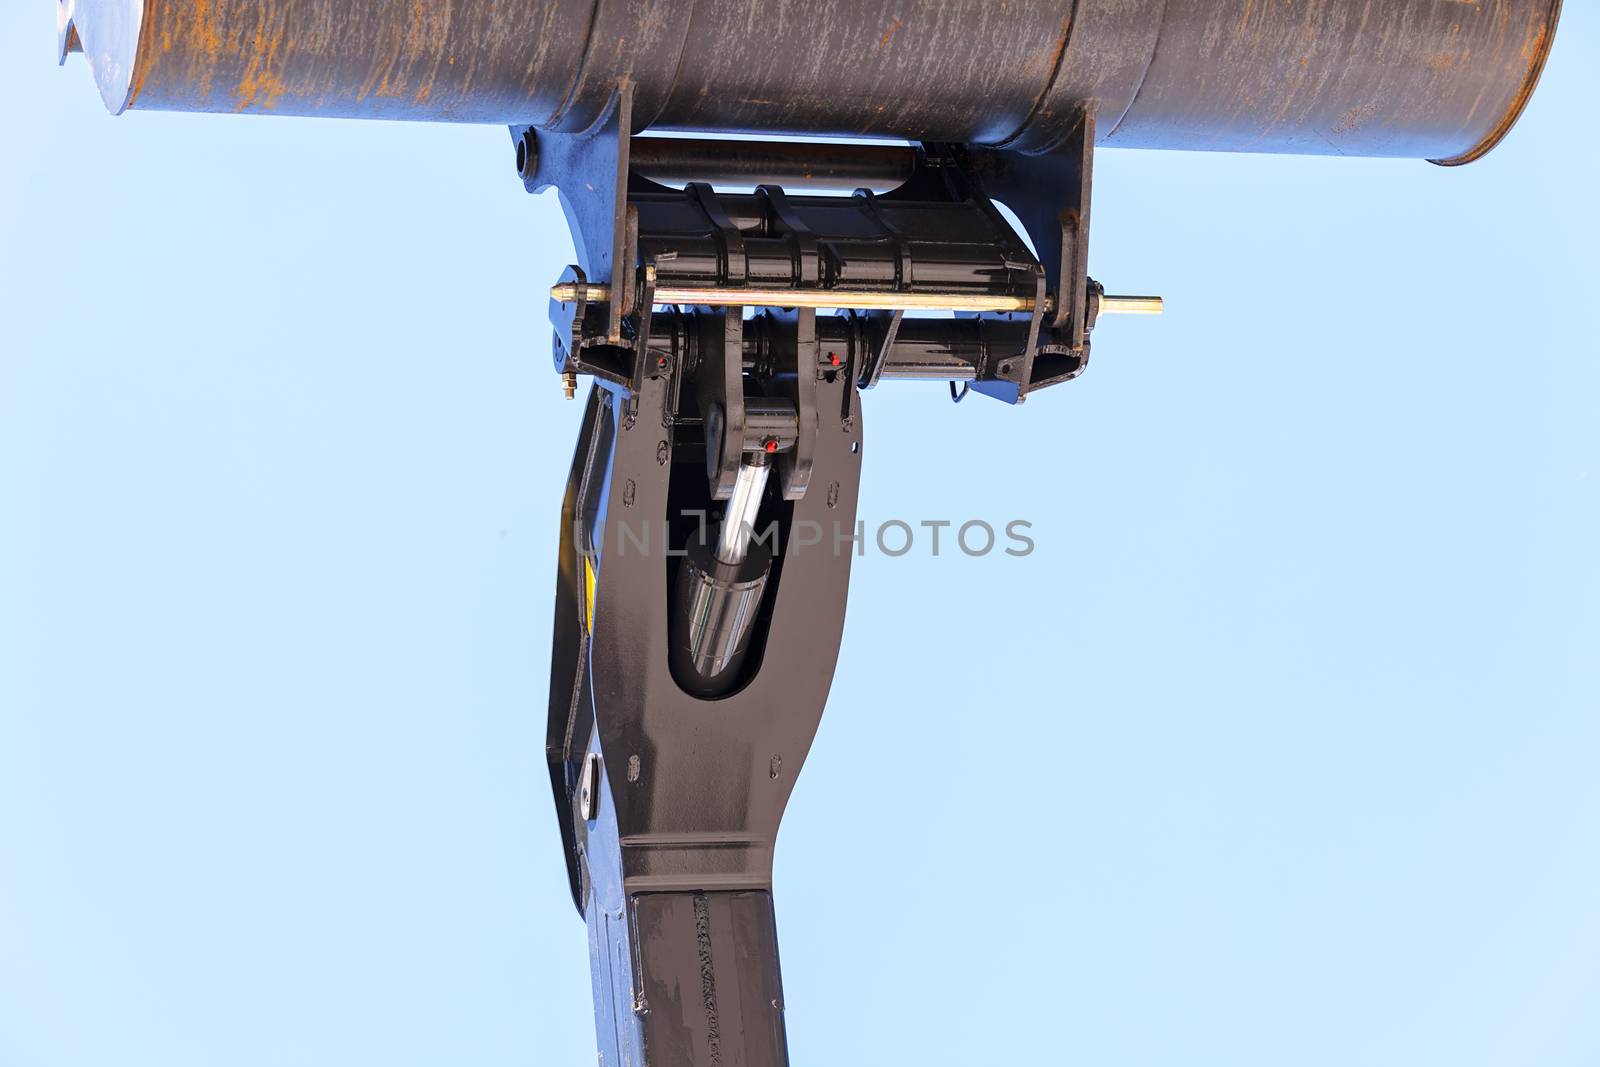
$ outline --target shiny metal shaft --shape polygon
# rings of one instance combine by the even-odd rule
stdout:
[[[1161,315],[1164,310],[1164,299],[1158,296],[1136,296],[1107,294],[1099,297],[1098,315],[1118,314]]]
[[[769,474],[770,467],[765,454],[757,453],[741,464],[736,479],[732,495],[726,507],[715,553],[718,560],[728,564],[742,563],[746,558]]]
[[[1036,301],[1027,297],[949,292],[908,292],[825,289],[685,287],[666,286],[654,290],[654,303],[661,305],[706,306],[738,306],[872,310],[943,310],[973,312],[1034,312]],[[1100,297],[1099,314],[1162,314],[1164,300],[1156,296],[1107,295]],[[576,301],[579,289],[575,283],[562,283],[551,287],[550,298],[560,304]],[[587,284],[584,288],[585,299],[601,304],[610,300],[610,288],[604,284]],[[1054,298],[1046,296],[1044,313],[1054,310]]]

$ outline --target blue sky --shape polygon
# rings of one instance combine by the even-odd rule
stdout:
[[[1015,409],[894,382],[867,397],[864,518],[1031,520],[1039,549],[1028,559],[869,555],[858,562],[835,692],[785,823],[775,873],[791,1048],[796,1064],[1064,1062],[1111,1065],[1570,1067],[1600,1063],[1600,566],[1600,359],[1593,333],[1600,10],[1570,3],[1541,91],[1513,136],[1485,162],[1450,172],[1417,162],[1101,152],[1091,270],[1113,289],[1164,293],[1166,317],[1104,323],[1086,376]],[[46,4],[0,11],[0,999],[2,1067],[159,1067],[592,1063],[584,930],[568,899],[541,758],[557,507],[579,415],[550,372],[543,290],[572,256],[558,208],[522,192],[501,129],[150,114],[108,118],[81,63],[55,68]]]

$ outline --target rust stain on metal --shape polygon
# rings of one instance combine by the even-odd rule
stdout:
[[[1550,28],[1549,23],[1543,23],[1538,25],[1530,27],[1525,34],[1520,53],[1522,58],[1527,62],[1532,63],[1537,62],[1542,64],[1545,54],[1549,48]]]
[[[1350,108],[1334,126],[1334,132],[1338,134],[1345,134],[1355,131],[1377,114],[1377,108],[1375,104],[1367,103]]]
[[[137,62],[133,73],[126,107],[133,107],[143,88],[145,81],[148,76],[150,63],[146,62]]]
[[[371,67],[356,92],[355,98],[358,103],[363,102],[375,94],[382,96],[393,95],[385,91],[394,65],[398,61],[403,44],[403,38],[398,34],[386,33],[385,37],[391,38],[382,49],[374,49],[375,56],[381,56]],[[390,29],[391,24],[385,24],[385,30]]]
[[[202,55],[212,59],[219,58],[223,50],[223,41],[209,0],[195,0],[193,16],[193,40]]]
[[[1457,157],[1432,160],[1441,166],[1458,166],[1476,161],[1491,151],[1507,136],[1526,108],[1540,81],[1553,41],[1553,31],[1561,12],[1562,0],[1552,0],[1543,18],[1535,20],[1526,27],[1519,53],[1527,68],[1527,72],[1511,105],[1495,128],[1473,148]],[[1509,17],[1509,12],[1502,10],[1502,22]]]
[[[899,18],[891,16],[891,24],[881,37],[878,49],[880,52],[887,48],[895,34],[902,27],[903,23]]]
[[[1073,14],[1070,10],[1062,19],[1060,32],[1048,62],[1043,68],[1046,73],[1046,79],[1028,114],[1019,127],[1010,134],[1008,140],[1013,140],[1019,136],[1034,122],[1040,120],[1048,121],[1054,116],[1055,110],[1051,105],[1051,99],[1070,42],[1073,23]],[[1073,108],[1080,106],[1082,102],[1075,100],[1070,103]]]
[[[1059,68],[1070,40],[1072,25],[1072,15],[1070,13],[1063,18],[1061,32],[1051,55],[1048,68],[1051,73],[1052,81]]]
[[[440,65],[453,65],[453,57],[446,64],[452,8],[450,0],[431,3],[427,0],[413,0],[397,47],[387,55],[381,74],[370,93],[379,97],[400,99],[408,98],[415,104],[424,105],[433,97]]]
[[[253,46],[244,72],[235,91],[236,111],[243,111],[256,108],[268,110],[274,109],[288,88],[281,77],[279,59],[287,37],[287,13],[285,9],[264,4],[253,38]]]

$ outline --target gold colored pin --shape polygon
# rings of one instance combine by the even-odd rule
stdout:
[[[661,287],[654,290],[654,302],[661,305],[712,306],[759,306],[799,308],[829,308],[859,310],[941,310],[975,312],[1033,312],[1036,303],[1030,298],[951,292],[923,292],[919,293],[824,289],[686,287]],[[1099,297],[1098,314],[1133,314],[1160,315],[1164,309],[1162,297],[1106,295]],[[551,287],[550,298],[561,304],[578,300],[579,284],[570,282]],[[610,299],[610,288],[602,283],[582,286],[588,302],[605,303]],[[1047,314],[1055,308],[1053,298],[1046,296],[1044,310]]]

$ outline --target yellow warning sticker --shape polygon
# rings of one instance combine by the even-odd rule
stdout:
[[[589,556],[585,553],[584,560],[585,581],[584,585],[585,599],[585,610],[584,614],[587,633],[592,634],[593,630],[596,590],[596,575],[593,563]]]

